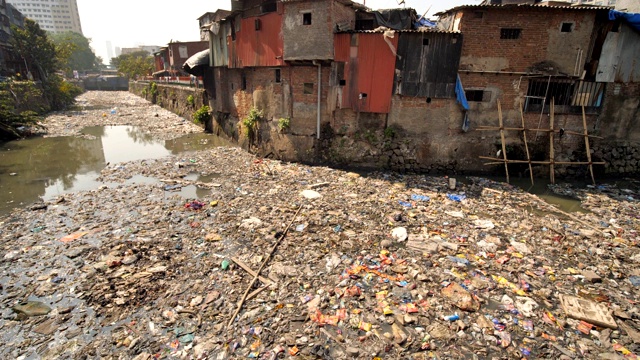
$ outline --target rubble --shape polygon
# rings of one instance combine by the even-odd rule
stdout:
[[[101,180],[121,184],[63,196],[35,209],[25,208],[0,219],[0,280],[2,358],[56,358],[67,357],[159,359],[301,358],[348,359],[578,358],[599,359],[620,355],[630,360],[640,353],[640,321],[637,265],[640,223],[637,185],[630,193],[596,187],[576,190],[587,213],[576,216],[562,211],[513,186],[477,177],[458,178],[452,194],[448,178],[378,172],[356,174],[333,169],[256,158],[240,149],[223,147],[159,159],[109,165],[102,171]],[[203,197],[189,200],[165,188],[166,184],[190,184],[186,177],[190,174],[217,175]],[[168,181],[163,183],[128,184],[122,180],[136,174]],[[75,129],[76,114],[55,119],[52,128]],[[157,129],[172,130],[179,117],[154,118]],[[130,113],[144,112],[149,103],[131,97]],[[27,317],[23,304],[36,301],[42,309]]]

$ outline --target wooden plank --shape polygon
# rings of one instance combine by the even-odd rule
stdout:
[[[550,145],[549,143],[550,151],[550,178],[551,184],[555,184],[554,153],[554,131],[549,131],[549,137]],[[554,98],[552,98],[550,106],[550,129],[553,130],[554,126],[554,111],[555,113],[554,104]]]
[[[588,165],[593,185],[597,185],[596,184],[594,176],[592,160],[590,152],[590,148],[588,132],[587,126],[585,108],[583,104],[582,107],[582,114],[583,122],[584,134],[586,151],[587,159],[589,163]]]
[[[617,329],[617,324],[606,305],[598,303],[585,299],[573,296],[560,294],[559,297],[562,308],[567,316],[578,320],[582,320],[598,326],[614,329]]]
[[[505,139],[503,125],[503,121],[500,101],[498,100],[497,104],[498,108],[499,121],[501,140],[503,157],[504,159],[504,163],[507,183],[510,183],[508,167],[508,161],[507,157]]]
[[[534,180],[533,176],[531,159],[530,154],[528,147],[527,135],[526,134],[525,123],[522,104],[520,104],[520,110],[522,129],[523,133],[523,137],[526,153],[529,168],[531,184],[534,185]]]

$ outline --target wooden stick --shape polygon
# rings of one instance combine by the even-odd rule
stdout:
[[[230,327],[241,310],[244,303],[251,289],[257,280],[260,273],[271,257],[280,243],[284,238],[302,208],[303,204],[301,204],[291,220],[287,227],[278,240],[277,240],[258,270],[256,272],[256,276],[253,277],[253,279],[247,288],[243,296],[239,302],[236,311],[230,319],[227,327]]]
[[[550,151],[550,180],[552,184],[556,184],[555,183],[554,154],[554,143],[553,145],[554,137],[554,131],[549,131]],[[554,118],[555,114],[554,103],[555,99],[552,97],[550,107],[550,129],[553,130],[554,126]]]
[[[529,131],[550,132],[553,130],[549,129],[539,129],[533,128],[529,129],[510,127],[504,127],[503,130],[508,131],[521,131],[525,130]],[[496,131],[502,129],[499,127],[480,126],[475,130],[484,131]],[[564,130],[564,134],[576,135],[581,136],[585,135],[582,133],[568,130]],[[603,137],[592,135],[587,135],[591,138],[603,139]],[[562,130],[556,129],[552,131],[558,133]]]
[[[257,276],[260,281],[266,285],[269,285],[273,283],[271,279],[267,279],[263,277],[257,275],[255,271],[254,271],[247,265],[238,259],[234,257],[231,257],[231,260],[243,269],[248,273],[253,276]]]
[[[503,121],[500,101],[498,100],[497,104],[498,108],[499,121],[501,140],[504,163],[507,183],[510,183],[509,178],[508,163],[506,149],[505,139],[503,125]]]
[[[247,296],[246,300],[250,300],[252,299],[260,293],[269,287],[270,286],[264,286],[255,290]]]
[[[553,164],[560,165],[589,165],[589,162],[557,162],[557,161]],[[504,160],[500,159],[490,159],[495,161],[493,162],[488,162],[483,165],[497,165],[504,164]],[[549,165],[552,163],[549,161],[531,161],[532,164],[545,165]],[[509,163],[525,164],[529,162],[525,160],[508,160]],[[591,162],[591,164],[596,165],[605,165],[605,162]],[[484,157],[483,158],[487,159],[489,158]]]
[[[590,152],[590,147],[588,133],[586,118],[585,108],[583,104],[582,109],[582,113],[583,123],[585,142],[586,149],[587,159],[589,163],[588,165],[593,184],[594,185],[596,185],[593,169],[592,160]]]
[[[523,137],[529,168],[530,174],[531,183],[532,187],[534,185],[534,181],[532,169],[532,165],[529,151],[525,126],[525,121],[524,117],[522,104],[520,104],[520,109],[521,121],[522,125]]]

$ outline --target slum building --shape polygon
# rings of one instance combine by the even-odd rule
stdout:
[[[585,110],[588,131],[602,138],[591,138],[594,161],[607,160],[606,169],[612,172],[629,173],[638,171],[638,158],[632,153],[637,144],[640,133],[633,124],[638,124],[638,64],[634,59],[640,56],[640,33],[621,20],[609,20],[610,10],[602,7],[515,4],[505,5],[460,6],[440,14],[439,28],[458,31],[465,35],[459,72],[469,106],[468,116],[471,121],[471,130],[480,126],[498,126],[498,101],[500,101],[505,122],[512,127],[520,127],[522,116],[528,129],[549,129],[551,102],[555,105],[554,128],[560,132],[571,131],[583,133],[583,105]],[[555,161],[587,161],[584,137],[575,134],[564,136],[560,133],[554,139]],[[549,132],[535,131],[528,138],[533,160],[549,160]],[[482,152],[489,154],[501,148],[499,132],[485,132],[467,137],[487,146]],[[525,159],[525,149],[522,139],[522,132],[507,132],[506,140],[512,148],[515,156]]]
[[[413,10],[371,11],[359,4],[344,0],[313,1],[307,0],[269,1],[232,1],[232,11],[224,19],[204,26],[210,33],[210,59],[205,81],[217,131],[244,142],[242,122],[254,108],[262,111],[259,135],[252,144],[259,153],[293,161],[323,162],[371,167],[388,167],[400,170],[477,172],[489,169],[477,156],[495,154],[501,146],[498,133],[478,131],[479,126],[497,126],[499,99],[506,124],[520,124],[521,108],[528,128],[549,128],[550,99],[555,101],[556,125],[582,132],[582,105],[586,108],[589,131],[604,138],[594,144],[596,158],[603,158],[616,147],[625,152],[637,138],[631,126],[638,123],[632,96],[637,93],[635,64],[632,60],[638,33],[623,22],[609,20],[608,10],[597,7],[518,5],[461,6],[442,13],[439,25],[421,23]],[[574,159],[584,155],[583,137],[566,136],[555,143],[558,159]],[[532,152],[536,158],[550,157],[547,136],[534,136]],[[515,132],[506,134],[511,156],[522,156],[520,135]],[[629,161],[615,170],[624,172],[637,172],[638,163],[632,155]],[[290,119],[288,129],[278,128],[280,119]]]

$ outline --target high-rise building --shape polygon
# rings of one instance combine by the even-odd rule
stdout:
[[[40,0],[8,0],[7,2],[14,6],[26,17],[38,23],[42,29],[48,31],[56,33],[70,31],[82,34],[81,24],[76,0],[50,0],[46,1]]]
[[[105,60],[109,61],[114,57],[113,54],[113,49],[111,41],[106,41],[107,53],[107,57],[109,57]]]

